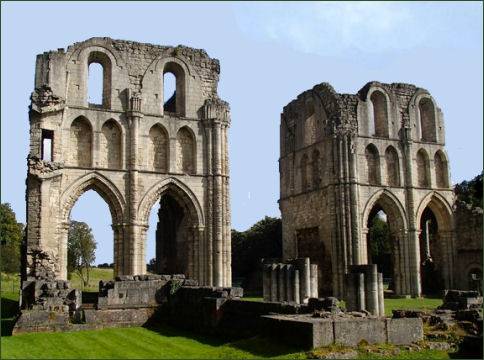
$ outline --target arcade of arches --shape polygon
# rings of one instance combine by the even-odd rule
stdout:
[[[51,56],[37,57],[36,80],[30,110],[30,145],[27,182],[27,240],[23,255],[23,279],[66,279],[67,246],[69,215],[78,198],[87,191],[94,189],[106,203],[111,213],[114,275],[137,275],[146,273],[146,243],[150,212],[156,203],[160,204],[156,234],[157,272],[179,272],[199,281],[202,285],[231,286],[231,255],[229,190],[228,129],[230,125],[230,106],[218,97],[219,62],[202,51],[181,46],[174,48],[102,38],[94,38],[72,45],[66,50],[50,52]],[[91,76],[95,70],[100,74]]]

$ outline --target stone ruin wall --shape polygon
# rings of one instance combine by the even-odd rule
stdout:
[[[311,261],[317,262],[320,269],[328,268],[320,273],[320,294],[344,295],[344,277],[349,265],[368,263],[366,238],[368,217],[374,205],[382,207],[389,218],[397,247],[395,251],[397,294],[421,295],[417,241],[420,235],[418,228],[421,214],[428,205],[434,212],[441,227],[442,249],[434,249],[439,255],[439,266],[448,287],[452,284],[452,264],[455,258],[451,246],[453,240],[452,213],[453,193],[450,185],[443,116],[432,97],[426,90],[407,84],[385,84],[371,81],[356,94],[337,94],[329,84],[322,83],[303,93],[285,107],[281,115],[280,140],[280,207],[282,215],[284,258],[307,256],[305,243],[313,243],[309,247],[319,249],[317,253],[312,252]],[[427,123],[430,117],[432,121],[431,132]],[[305,241],[308,236],[314,240]]]
[[[66,279],[67,235],[70,211],[77,199],[86,191],[93,189],[106,201],[112,215],[115,273],[129,275],[142,274],[146,271],[145,246],[149,213],[153,205],[163,196],[172,196],[184,210],[189,254],[185,274],[197,279],[200,283],[224,286],[230,285],[230,227],[229,174],[227,136],[230,120],[229,105],[217,96],[220,67],[218,60],[210,58],[205,51],[181,46],[161,46],[104,38],[93,38],[62,49],[37,55],[35,82],[35,90],[32,94],[30,110],[30,145],[27,182],[27,237],[23,278],[42,278],[47,271],[53,279]],[[88,67],[89,63],[99,63],[103,69],[102,104],[89,104],[88,99]],[[165,72],[172,72],[177,79],[175,108],[164,111],[163,76]],[[52,158],[43,161],[43,141],[47,138],[52,140]],[[51,260],[37,261],[39,253]]]

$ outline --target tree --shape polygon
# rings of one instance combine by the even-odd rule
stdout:
[[[472,205],[474,207],[478,207],[483,208],[483,173],[482,173],[469,181],[463,181],[460,183],[455,185],[454,191],[458,199]]]
[[[84,286],[89,286],[90,265],[95,261],[95,251],[97,245],[91,230],[85,222],[72,221],[70,223],[68,237],[68,273],[77,272],[82,281]]]
[[[9,203],[2,203],[0,206],[0,230],[1,252],[0,268],[2,272],[15,273],[19,273],[20,269],[20,250],[23,233],[23,224],[17,222],[16,216]]]
[[[232,269],[234,278],[241,278],[244,289],[251,290],[260,290],[261,284],[261,267],[260,262],[262,258],[282,258],[282,227],[281,218],[266,217],[255,224],[249,229],[243,232],[232,230]]]

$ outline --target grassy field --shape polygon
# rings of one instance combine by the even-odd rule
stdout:
[[[71,284],[71,287],[79,289],[85,291],[99,291],[99,280],[113,280],[113,269],[105,268],[100,268],[92,267],[90,273],[90,279],[89,286],[84,287],[80,278],[77,273],[73,273],[70,280]]]
[[[314,358],[318,352],[325,351],[324,347],[312,352],[304,352],[266,338],[260,337],[234,341],[226,341],[172,328],[164,325],[154,328],[146,328],[140,327],[59,333],[39,333],[10,336],[15,319],[14,315],[18,306],[18,291],[6,292],[10,283],[5,288],[2,274],[2,288],[1,310],[2,319],[1,358],[48,358],[52,359],[69,358],[103,359],[118,358],[146,359],[150,358],[169,359],[184,358],[188,359],[211,358],[243,359],[248,358],[284,358],[301,359]],[[394,308],[430,308],[441,304],[441,299],[385,299],[386,311],[389,315]],[[427,350],[413,352],[400,348],[396,354],[392,353],[391,358],[398,359],[448,359],[449,355],[445,351]],[[98,280],[112,278],[112,269],[94,269],[91,289],[96,291]],[[388,345],[381,345],[382,353],[370,354],[364,349],[358,349],[358,358],[385,358]],[[244,298],[250,301],[262,301],[257,297]],[[79,279],[72,279],[73,286]]]

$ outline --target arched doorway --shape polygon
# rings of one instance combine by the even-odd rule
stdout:
[[[200,218],[201,213],[198,203],[195,198],[174,181],[163,181],[161,185],[155,187],[143,198],[140,208],[140,218],[146,225],[141,241],[145,244],[149,241],[146,247],[148,250],[143,260],[148,264],[147,271],[158,274],[183,274],[187,277],[200,280],[203,272],[203,265],[200,252],[202,247],[203,237],[203,228]]]
[[[381,191],[373,195],[368,202],[364,212],[363,221],[363,237],[362,241],[365,245],[363,248],[364,253],[362,257],[363,261],[369,264],[377,264],[379,272],[382,272],[386,284],[389,290],[398,295],[409,294],[409,278],[407,272],[405,271],[407,250],[405,245],[406,231],[406,225],[404,212],[403,208],[397,198],[391,193],[387,191]]]
[[[453,252],[453,231],[452,212],[446,201],[436,194],[431,194],[422,201],[418,215],[420,259],[420,266],[422,290],[422,294],[427,295],[437,295],[442,289],[449,288],[452,284]]]
[[[114,262],[113,276],[119,275],[124,273],[124,235],[122,227],[124,216],[124,201],[122,196],[118,189],[110,181],[100,174],[93,172],[79,179],[69,186],[61,198],[61,212],[60,217],[61,221],[61,225],[59,234],[60,238],[59,270],[58,277],[61,279],[67,279],[67,254],[68,234],[71,216],[71,212],[80,197],[88,191],[91,196],[91,190],[101,197],[97,202],[102,199],[107,206],[111,215],[113,264]],[[89,203],[89,209],[93,208],[93,204]],[[109,242],[102,238],[104,244]],[[104,233],[109,234],[109,231]]]

